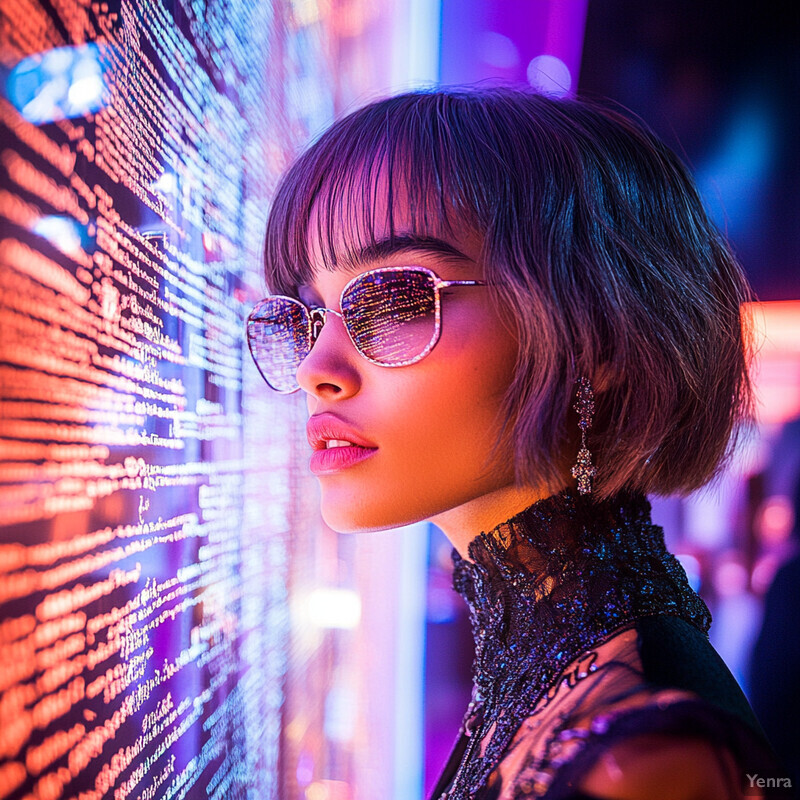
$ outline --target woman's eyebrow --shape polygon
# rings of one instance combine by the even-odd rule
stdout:
[[[340,255],[336,255],[335,267],[347,270],[355,270],[399,253],[410,252],[422,252],[473,262],[470,258],[452,244],[442,239],[435,237],[406,234],[378,240]]]

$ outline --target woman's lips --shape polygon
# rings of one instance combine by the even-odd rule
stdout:
[[[377,448],[369,448],[353,445],[315,450],[311,457],[309,465],[311,472],[317,476],[334,473],[367,459],[377,452]]]
[[[310,470],[316,475],[330,474],[354,465],[372,456],[379,449],[368,440],[349,423],[329,411],[311,417],[307,424],[307,438],[314,452],[310,460]],[[333,442],[340,446],[328,447],[329,442]]]

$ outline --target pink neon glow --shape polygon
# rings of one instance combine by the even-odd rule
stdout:
[[[749,304],[744,311],[752,319],[757,355],[751,372],[759,400],[758,412],[759,422],[766,424],[781,424],[800,415],[800,300],[766,302]]]

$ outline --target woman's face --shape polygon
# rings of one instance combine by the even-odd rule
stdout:
[[[310,433],[370,445],[372,452],[356,451],[356,459],[346,458],[312,457],[312,466],[320,482],[323,519],[339,532],[385,529],[431,518],[514,484],[513,456],[509,445],[494,449],[502,427],[501,402],[514,374],[517,345],[514,337],[492,307],[486,286],[443,289],[441,338],[430,354],[415,364],[393,369],[373,364],[357,353],[340,319],[330,314],[313,348],[298,370],[297,379],[307,396]],[[381,267],[415,265],[431,268],[442,280],[481,280],[483,276],[479,260],[480,243],[467,239],[447,243],[464,255],[451,254],[442,248],[401,238],[398,248],[381,247],[354,271],[318,269],[312,282],[300,290],[303,301],[337,310],[343,287],[358,273]]]

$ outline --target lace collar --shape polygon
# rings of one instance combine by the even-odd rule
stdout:
[[[516,730],[571,662],[642,617],[667,614],[681,617],[706,633],[711,621],[706,605],[689,586],[682,566],[666,549],[662,529],[650,521],[650,503],[641,495],[623,493],[603,502],[568,490],[540,501],[493,530],[481,534],[469,544],[469,561],[454,551],[454,587],[468,603],[475,642],[473,697],[461,731],[470,738],[448,798],[468,798],[480,789],[501,760]]]

